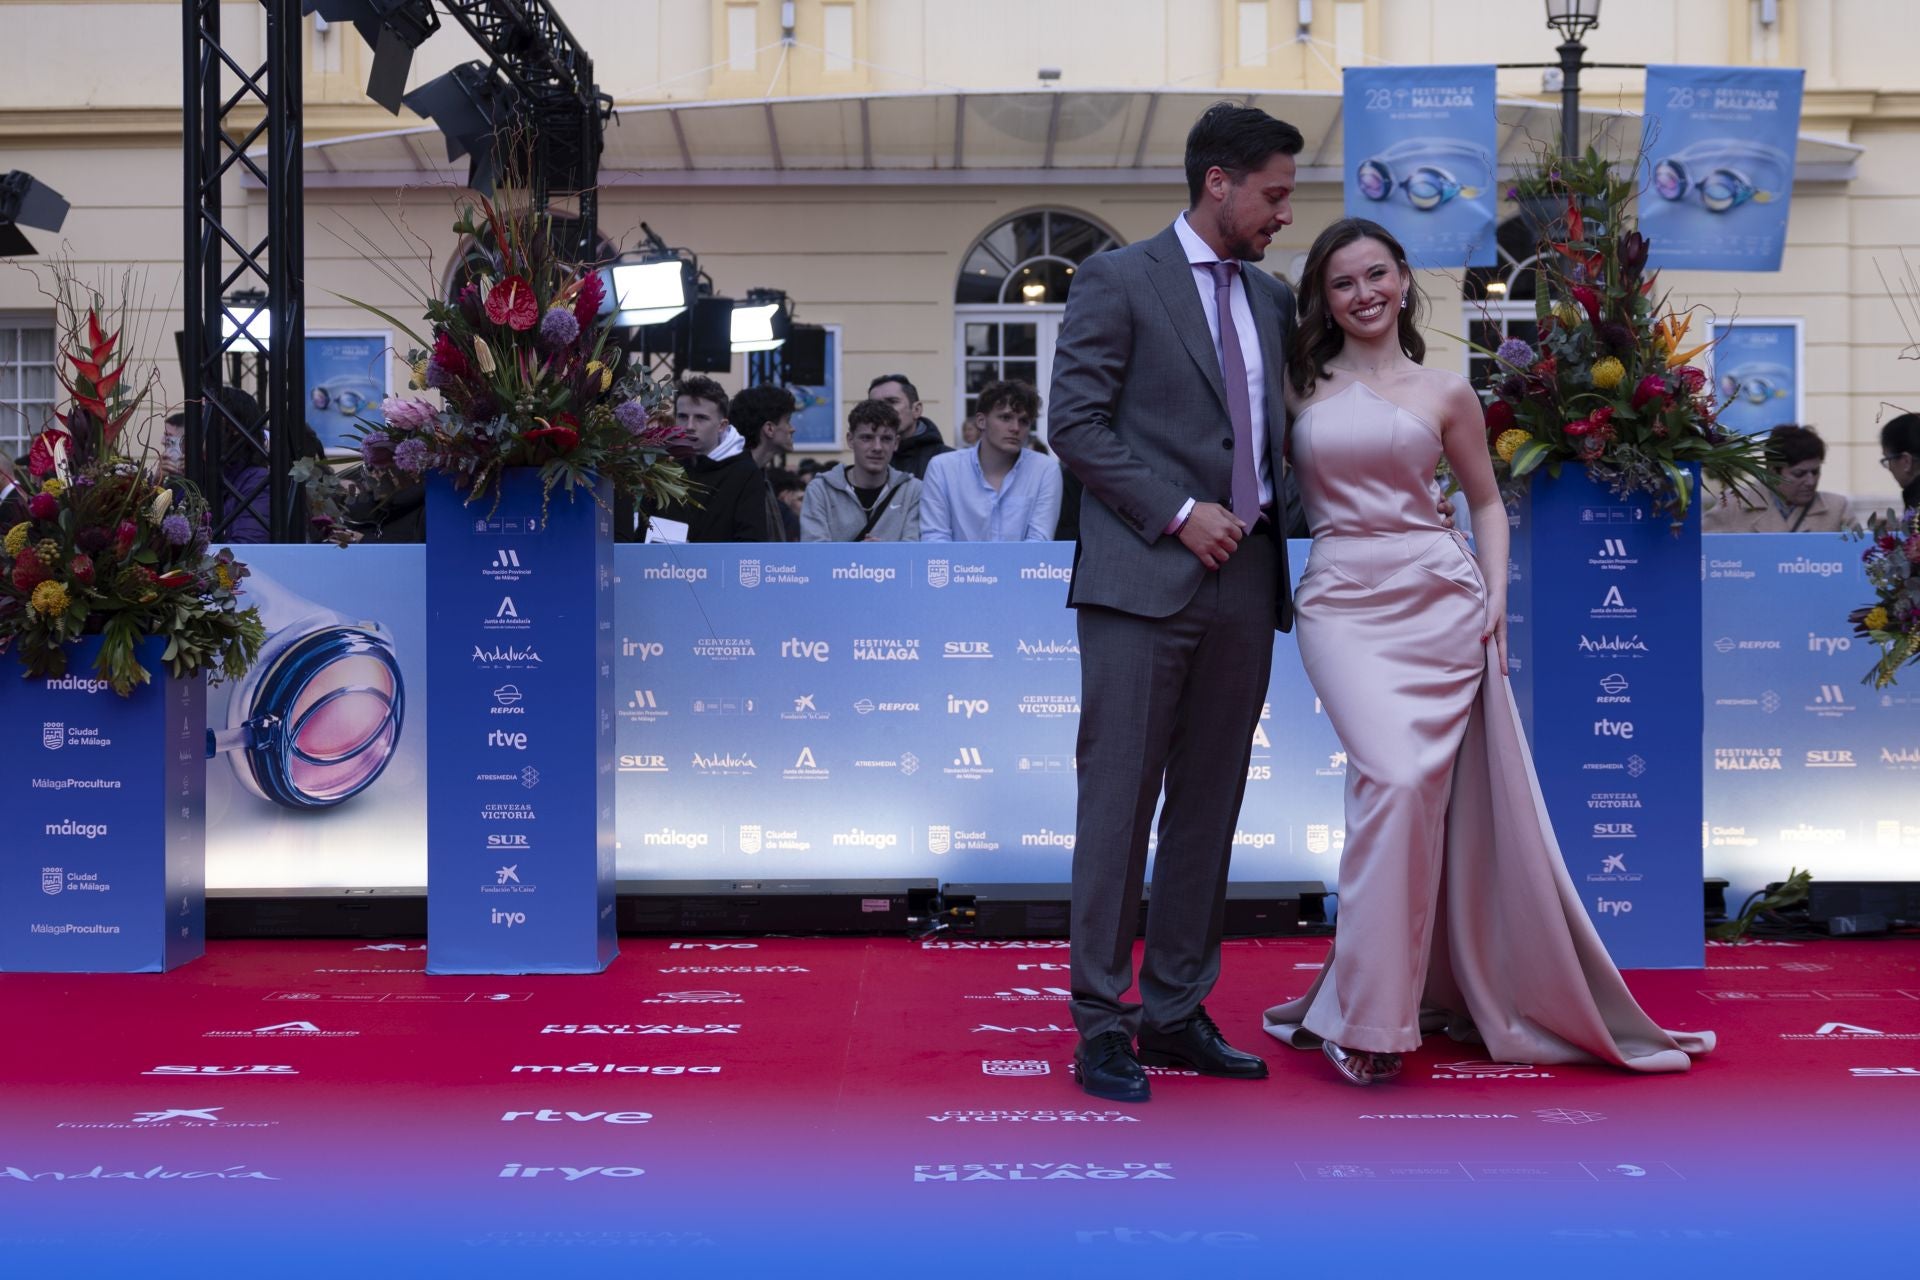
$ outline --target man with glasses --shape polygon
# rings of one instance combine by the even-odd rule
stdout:
[[[1880,434],[1881,457],[1880,465],[1887,470],[1902,490],[1902,505],[1909,508],[1920,507],[1920,414],[1906,413],[1893,418],[1882,426]]]
[[[900,441],[891,466],[918,479],[924,478],[928,462],[934,457],[951,451],[934,423],[923,416],[920,394],[912,381],[902,374],[888,374],[876,378],[870,383],[869,397],[887,404],[893,408],[900,424]]]

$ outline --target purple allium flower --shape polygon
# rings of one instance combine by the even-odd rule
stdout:
[[[426,364],[425,373],[425,383],[428,388],[437,389],[442,389],[452,385],[453,379],[444,367],[435,359],[430,358]]]
[[[389,436],[380,432],[370,432],[361,439],[360,450],[364,463],[372,467],[391,467],[394,461],[394,448]]]
[[[640,435],[648,426],[648,414],[646,406],[640,400],[630,399],[620,403],[614,410],[614,416],[619,425],[633,435]]]
[[[192,539],[193,533],[191,524],[183,515],[173,514],[165,517],[161,524],[162,535],[169,544],[176,546],[186,545]]]
[[[428,450],[424,441],[412,438],[401,441],[393,450],[393,465],[400,470],[416,475],[420,474],[426,467],[428,459]]]
[[[547,311],[539,326],[539,335],[542,343],[552,349],[564,348],[575,342],[580,336],[580,324],[569,309],[556,306]]]
[[[1508,338],[1499,345],[1495,354],[1500,361],[1512,367],[1529,368],[1537,358],[1535,351],[1527,342],[1518,338]]]

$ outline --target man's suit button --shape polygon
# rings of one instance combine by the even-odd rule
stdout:
[[[1222,439],[1222,445],[1223,449],[1230,451],[1234,448],[1234,442],[1231,436]]]

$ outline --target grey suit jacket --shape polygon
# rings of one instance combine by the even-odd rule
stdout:
[[[1189,498],[1231,506],[1233,438],[1220,364],[1195,283],[1177,234],[1170,227],[1150,240],[1096,255],[1082,263],[1075,276],[1056,348],[1048,412],[1049,443],[1085,486],[1069,604],[1102,606],[1146,617],[1168,617],[1189,603],[1209,570],[1176,538],[1162,533]],[[1242,272],[1266,370],[1268,450],[1277,510],[1268,527],[1279,546],[1275,626],[1285,632],[1293,624],[1284,534],[1290,523],[1285,453],[1288,420],[1283,391],[1284,357],[1293,337],[1295,305],[1291,289],[1256,267]]]

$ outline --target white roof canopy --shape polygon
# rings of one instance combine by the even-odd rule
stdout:
[[[1301,183],[1339,183],[1343,172],[1342,96],[1332,91],[1280,91],[1247,95],[1192,89],[1055,89],[978,92],[945,91],[675,103],[617,108],[606,131],[602,186],[653,184],[699,185],[1181,182],[1185,134],[1204,106],[1223,97],[1245,102],[1297,125],[1307,140],[1301,159]],[[306,143],[305,178],[312,187],[402,185],[419,181],[464,180],[465,165],[448,165],[438,128],[429,125]],[[1528,100],[1502,100],[1497,107],[1503,173],[1558,148],[1559,107]],[[1855,175],[1861,146],[1802,135],[1797,148],[1795,181],[1850,181]],[[1614,107],[1582,108],[1582,139],[1625,161],[1638,152],[1640,116]]]

